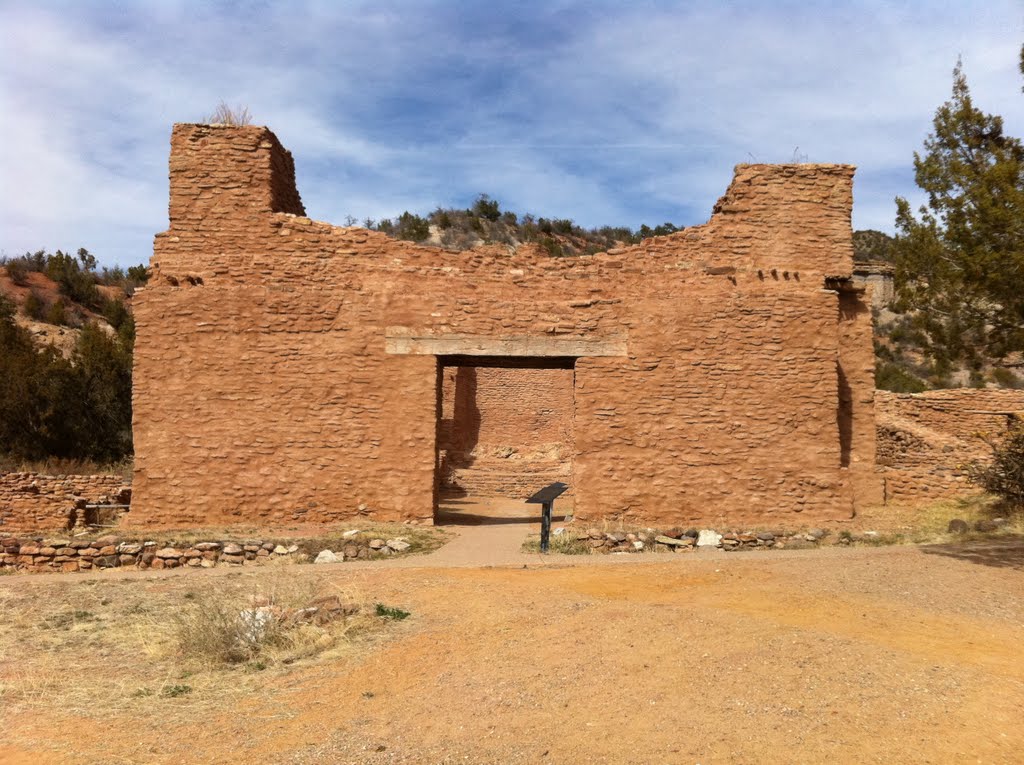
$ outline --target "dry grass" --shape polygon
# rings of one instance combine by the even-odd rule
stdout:
[[[89,460],[51,457],[43,460],[24,460],[0,457],[0,473],[15,472],[28,472],[46,475],[118,475],[130,482],[132,477],[133,463],[130,457],[118,462],[110,463],[103,463]]]
[[[212,125],[216,124],[234,126],[244,126],[252,124],[252,117],[248,108],[244,106],[232,107],[222,99],[214,111],[214,112],[203,119],[203,123]]]
[[[160,578],[141,580],[69,580],[41,585],[0,587],[0,711],[58,706],[73,714],[96,718],[145,703],[143,714],[176,715],[188,720],[222,706],[226,697],[262,692],[295,668],[328,659],[355,655],[386,635],[392,620],[378,616],[372,599],[324,582],[307,567],[267,568],[250,575]],[[245,613],[253,614],[254,603],[271,605],[275,612],[290,613],[325,595],[360,607],[357,613],[326,621],[272,621],[258,634],[247,627]]]

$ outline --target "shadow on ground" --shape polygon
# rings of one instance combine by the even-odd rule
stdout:
[[[951,544],[923,545],[919,548],[925,554],[942,556],[989,566],[1024,570],[1024,536],[1016,535],[997,539]]]

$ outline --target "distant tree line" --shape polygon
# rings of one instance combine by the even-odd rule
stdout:
[[[607,226],[587,229],[566,218],[548,218],[502,210],[499,202],[486,194],[480,194],[470,208],[438,208],[424,217],[405,211],[396,218],[376,220],[368,218],[361,222],[364,227],[382,232],[399,239],[422,242],[430,238],[432,227],[437,231],[441,246],[455,250],[464,250],[482,243],[508,244],[535,243],[554,257],[593,254],[617,246],[637,243],[646,238],[674,233],[683,229],[668,222],[652,228],[645,224],[635,231],[627,227]],[[356,225],[357,219],[348,217],[347,224]]]

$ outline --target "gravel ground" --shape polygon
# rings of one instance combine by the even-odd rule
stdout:
[[[108,712],[69,712],[60,701],[0,712],[0,762],[83,763],[275,762],[297,763],[1024,763],[1024,539],[954,546],[865,548],[666,556],[622,556],[623,564],[587,556],[558,564],[444,568],[425,565],[290,567],[284,574],[354,589],[413,612],[388,639],[367,644],[342,657],[304,663],[268,677],[256,692],[212,698],[149,699]],[[85,587],[86,577],[46,583],[41,576],[0,579],[0,589],[19,599],[41,597],[52,587]],[[239,574],[255,584],[276,573],[256,569]],[[0,655],[0,681],[11,669]],[[32,674],[31,656],[16,671]],[[148,578],[150,585],[186,579]]]

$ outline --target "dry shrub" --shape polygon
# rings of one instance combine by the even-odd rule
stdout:
[[[211,666],[240,664],[250,662],[286,664],[316,655],[337,645],[368,625],[371,620],[369,609],[359,608],[357,600],[347,593],[323,594],[310,585],[293,582],[287,587],[278,583],[267,593],[245,594],[219,589],[192,596],[176,616],[174,629],[178,653],[183,658]]]

